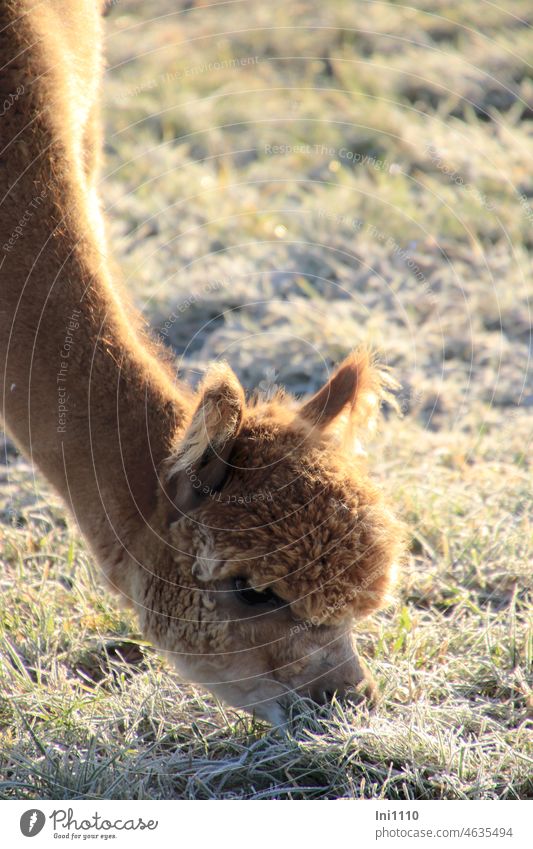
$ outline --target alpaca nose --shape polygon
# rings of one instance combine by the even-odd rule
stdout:
[[[312,700],[321,705],[330,704],[334,697],[339,700],[349,701],[355,705],[365,700],[373,702],[376,696],[376,687],[372,675],[360,659],[356,656],[342,664],[333,671],[329,671],[313,681],[309,688],[309,694]]]

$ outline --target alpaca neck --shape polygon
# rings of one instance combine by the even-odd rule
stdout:
[[[7,71],[1,88],[16,91],[17,84],[24,79],[24,93],[3,118],[4,140],[0,176],[0,366],[2,370],[1,411],[10,434],[63,497],[98,555],[107,556],[128,543],[131,537],[148,524],[156,506],[160,463],[170,453],[172,441],[187,412],[187,398],[144,336],[135,327],[140,318],[122,307],[112,286],[97,234],[102,230],[91,199],[90,181],[67,108],[51,97],[63,96],[53,60],[47,90],[45,74],[28,80],[28,69],[9,58],[18,55],[16,41],[0,40],[0,56]]]
[[[186,413],[186,399],[132,324],[138,318],[122,310],[110,286],[107,272],[87,233],[67,225],[63,235],[51,240],[48,223],[58,216],[52,202],[23,237],[25,242],[4,256],[1,272],[0,361],[3,379],[2,412],[11,435],[66,500],[89,539],[99,533],[105,546],[126,543],[122,530],[132,531],[149,519],[154,509],[161,462],[170,454],[172,441]]]

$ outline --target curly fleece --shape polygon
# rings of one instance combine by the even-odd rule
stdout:
[[[270,587],[290,605],[295,617],[323,624],[335,624],[349,617],[363,617],[386,603],[393,580],[394,565],[401,556],[404,545],[403,529],[387,508],[380,493],[367,477],[364,461],[339,450],[338,444],[312,433],[310,427],[279,403],[250,411],[236,441],[231,457],[232,473],[219,497],[209,498],[195,515],[195,520],[211,530],[219,563],[217,576],[240,575],[259,588]]]

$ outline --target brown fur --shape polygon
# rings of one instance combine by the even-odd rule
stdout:
[[[8,0],[2,4],[0,42],[2,99],[23,88],[2,119],[0,234],[1,238],[0,361],[2,365],[2,413],[11,434],[66,500],[111,585],[135,607],[145,634],[170,656],[186,677],[205,685],[231,703],[277,722],[283,720],[286,693],[294,689],[320,700],[369,680],[351,642],[351,622],[382,606],[390,590],[394,565],[403,553],[403,532],[368,479],[362,458],[354,455],[350,442],[373,417],[390,379],[376,370],[363,350],[349,358],[316,396],[302,406],[285,397],[263,404],[248,405],[238,380],[226,364],[216,364],[194,396],[173,378],[172,371],[111,284],[104,228],[94,187],[101,147],[97,104],[102,66],[100,4],[86,0]],[[257,589],[271,588],[281,600],[275,605],[247,606],[235,590],[235,576]],[[15,227],[24,219],[23,232],[14,238]]]

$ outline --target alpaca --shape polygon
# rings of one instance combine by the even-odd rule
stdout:
[[[98,106],[102,61],[102,4],[87,0],[4,0],[0,12],[2,132],[0,225],[1,229],[0,361],[2,365],[2,414],[9,434],[64,499],[111,588],[136,610],[144,635],[169,657],[184,678],[207,688],[224,701],[278,725],[285,721],[292,692],[324,704],[333,697],[373,691],[372,679],[353,644],[352,623],[385,604],[404,548],[404,532],[368,476],[362,456],[353,450],[353,440],[374,414],[391,381],[362,348],[350,356],[314,396],[302,403],[280,394],[265,402],[248,402],[235,374],[225,362],[212,364],[196,393],[177,380],[171,364],[112,282],[104,225],[96,190],[101,144]]]

